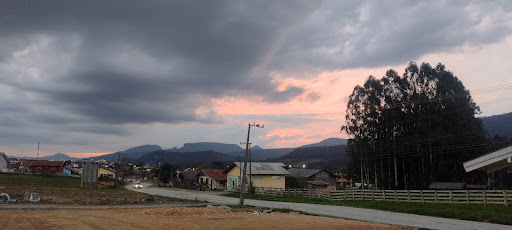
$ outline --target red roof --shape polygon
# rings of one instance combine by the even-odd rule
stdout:
[[[224,169],[203,169],[202,171],[203,173],[217,181],[223,181],[227,180],[227,174],[223,174]]]
[[[33,161],[32,161],[27,165],[32,166],[63,166],[64,162],[65,161],[53,161],[39,160],[35,160]]]
[[[79,173],[79,170],[76,169],[69,166],[64,166],[64,168],[68,169],[76,173]]]

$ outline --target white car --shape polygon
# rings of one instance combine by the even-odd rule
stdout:
[[[138,182],[134,184],[134,188],[137,189],[142,189],[143,187],[144,186],[140,183]]]

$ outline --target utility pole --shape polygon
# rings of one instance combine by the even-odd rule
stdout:
[[[262,128],[264,128],[264,125],[260,125],[255,123],[252,124],[250,122],[248,125],[248,131],[246,145],[246,149],[244,159],[243,173],[242,182],[241,188],[239,205],[241,206],[244,205],[245,192],[246,178],[247,160],[248,162],[249,148],[250,130],[251,126]]]
[[[157,185],[158,186],[160,185],[160,181],[161,169],[161,162],[163,158],[163,150],[161,150],[161,156],[159,160],[158,169]]]
[[[248,151],[249,157],[249,183],[248,181],[249,185],[249,191],[251,191],[252,187],[252,158],[250,149],[252,144],[254,143],[249,143],[249,147]],[[244,142],[240,142],[241,146],[242,144],[246,145],[248,143]]]

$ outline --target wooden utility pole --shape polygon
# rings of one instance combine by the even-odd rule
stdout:
[[[241,188],[240,195],[240,199],[239,204],[240,206],[244,205],[245,193],[245,187],[247,180],[246,181],[247,164],[249,152],[249,148],[250,130],[251,126],[259,127],[260,128],[264,128],[264,125],[260,126],[259,124],[253,123],[254,124],[249,123],[248,126],[248,131],[246,145],[246,149],[244,158],[243,173]]]
[[[249,143],[248,154],[249,154],[248,159],[249,157],[249,178],[248,182],[249,186],[249,191],[251,191],[252,187],[252,158],[250,149],[252,144],[253,143]],[[248,143],[244,142],[239,144],[243,144],[245,145]],[[241,173],[241,168],[240,171]]]

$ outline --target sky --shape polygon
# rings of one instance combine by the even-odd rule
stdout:
[[[82,157],[114,152],[145,144],[156,144],[166,149],[194,142],[216,142],[238,144],[246,140],[248,122],[264,124],[264,128],[251,128],[251,142],[264,148],[298,147],[332,137],[349,138],[339,130],[344,121],[347,99],[356,85],[362,84],[370,74],[380,79],[388,69],[394,69],[401,75],[409,62],[437,64],[442,63],[461,80],[470,91],[512,83],[512,1],[500,1],[258,1],[221,0],[217,1],[149,1],[127,0],[116,1],[22,0],[2,0],[0,6],[0,151],[10,155],[35,156],[40,141],[40,156],[61,153]],[[506,87],[500,90],[471,95],[482,111],[480,117],[512,112],[512,89]]]

